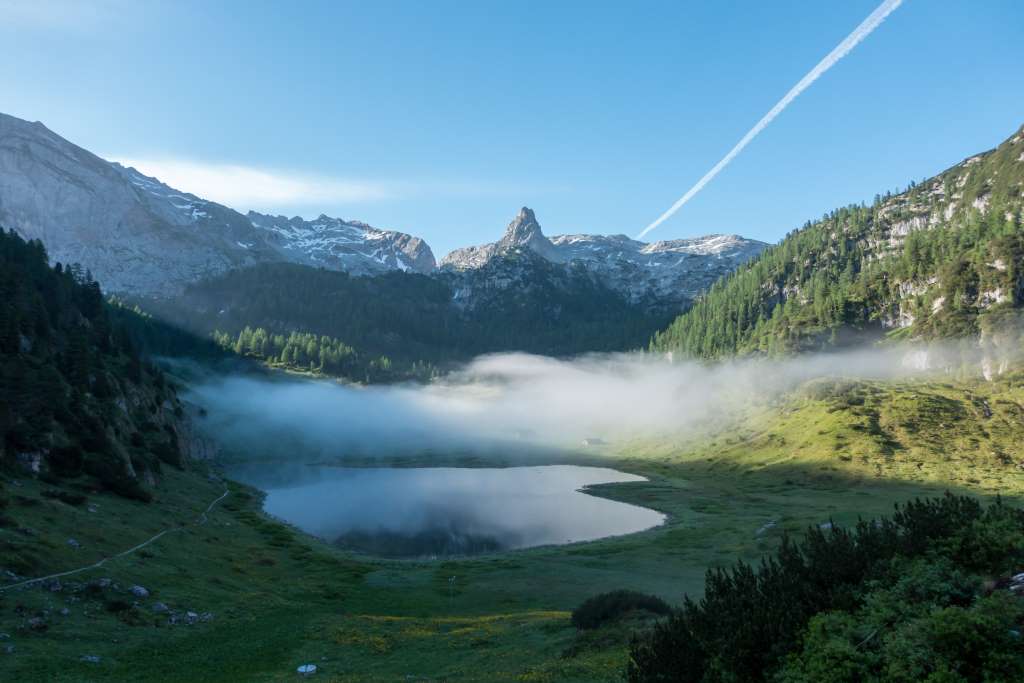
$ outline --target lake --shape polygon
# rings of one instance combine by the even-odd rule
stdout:
[[[664,515],[652,510],[582,493],[580,489],[594,484],[643,481],[642,477],[605,468],[565,465],[498,468],[352,468],[304,465],[281,466],[261,464],[233,467],[230,476],[266,491],[264,511],[305,531],[347,549],[384,557],[438,557],[474,554],[590,540],[640,531],[664,523]]]

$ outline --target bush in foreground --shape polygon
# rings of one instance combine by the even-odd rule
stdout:
[[[985,508],[974,499],[946,494],[944,498],[912,502],[898,507],[891,518],[859,523],[853,530],[812,528],[799,544],[784,538],[782,547],[757,568],[741,562],[731,569],[709,570],[704,597],[698,602],[687,598],[681,608],[647,634],[636,638],[631,647],[628,677],[632,682],[803,681],[924,681],[1024,680],[1024,645],[1021,640],[1024,600],[1008,591],[986,589],[985,579],[1010,575],[1024,569],[1024,512],[998,502]]]
[[[671,611],[670,605],[658,597],[630,590],[616,590],[591,597],[574,610],[571,617],[572,623],[579,630],[595,629],[606,623],[620,618],[630,612],[641,610],[663,616],[668,615]]]

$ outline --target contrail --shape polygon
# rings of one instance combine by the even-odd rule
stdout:
[[[691,199],[727,165],[773,120],[800,94],[877,28],[889,14],[902,4],[903,0],[885,0],[851,33],[792,88],[786,94],[730,151],[687,192],[656,220],[639,233],[636,239],[641,239],[673,215]]]

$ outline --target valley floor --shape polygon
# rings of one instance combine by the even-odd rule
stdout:
[[[0,567],[29,577],[86,565],[130,547],[167,527],[183,527],[140,551],[61,582],[0,593],[0,680],[266,681],[293,680],[301,663],[320,667],[319,681],[621,681],[632,622],[578,635],[569,622],[570,611],[587,597],[606,590],[629,588],[657,594],[676,604],[684,593],[700,595],[707,567],[758,558],[775,547],[784,533],[797,534],[811,525],[846,524],[891,512],[894,502],[951,491],[1022,502],[1024,479],[1024,375],[994,382],[811,382],[780,403],[709,428],[701,437],[610,445],[605,453],[588,453],[587,460],[648,477],[648,481],[595,487],[592,493],[657,509],[669,515],[665,526],[628,536],[451,561],[380,561],[346,554],[262,515],[259,492],[199,471],[166,471],[156,502],[144,504],[94,492],[79,506],[52,497],[54,489],[75,490],[13,475],[4,478]],[[226,486],[230,492],[201,525],[193,523]],[[127,589],[143,585],[151,595],[139,598]]]

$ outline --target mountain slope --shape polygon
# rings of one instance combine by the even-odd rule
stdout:
[[[705,357],[744,353],[808,349],[890,334],[928,339],[980,335],[984,346],[1004,353],[1019,346],[1020,310],[1024,297],[1022,210],[1024,206],[1024,127],[997,148],[975,156],[899,194],[880,197],[870,206],[848,206],[806,225],[714,285],[706,295],[652,340],[651,349]]]
[[[163,373],[143,362],[123,319],[113,316],[96,282],[71,269],[51,268],[41,242],[26,242],[13,232],[0,231],[0,434],[0,470],[19,466],[48,479],[92,477],[106,488],[126,496],[147,500],[151,494],[144,484],[154,484],[164,465],[181,466],[188,456],[194,442],[173,388],[164,381]]]
[[[27,239],[42,239],[54,261],[86,264],[107,291],[147,295],[166,295],[180,292],[185,284],[235,268],[270,262],[296,262],[361,273],[378,273],[398,268],[429,272],[435,267],[429,247],[416,237],[325,217],[309,222],[251,214],[247,217],[229,208],[177,190],[139,172],[105,160],[65,140],[42,125],[0,114],[0,224],[13,229]]]
[[[549,238],[544,235],[533,211],[525,206],[507,227],[502,238],[497,242],[454,250],[440,261],[441,269],[453,273],[465,273],[484,268],[487,264],[512,252],[527,250],[553,263],[574,264],[590,272],[606,286],[632,303],[678,310],[683,308],[716,279],[762,251],[767,244],[733,235],[715,235],[647,244],[621,235],[560,235]]]
[[[399,376],[416,362],[437,363],[464,360],[476,354],[498,351],[526,351],[558,355],[637,348],[669,318],[630,304],[596,280],[585,269],[554,264],[528,251],[511,253],[468,275],[445,273],[428,276],[415,273],[393,272],[373,277],[354,277],[349,274],[289,264],[266,264],[230,272],[189,285],[182,297],[145,301],[147,311],[204,336],[218,330],[234,338],[247,327],[262,327],[270,336],[302,332],[329,336],[354,348],[356,355],[365,359],[387,356]],[[473,278],[473,306],[463,306],[468,278]]]
[[[409,271],[425,274],[433,271],[436,265],[432,250],[422,239],[404,233],[380,230],[359,221],[346,221],[321,214],[315,221],[306,221],[298,217],[270,216],[250,211],[247,216],[253,226],[266,232],[265,239],[281,249],[289,261],[362,275],[375,274],[392,270]]]

